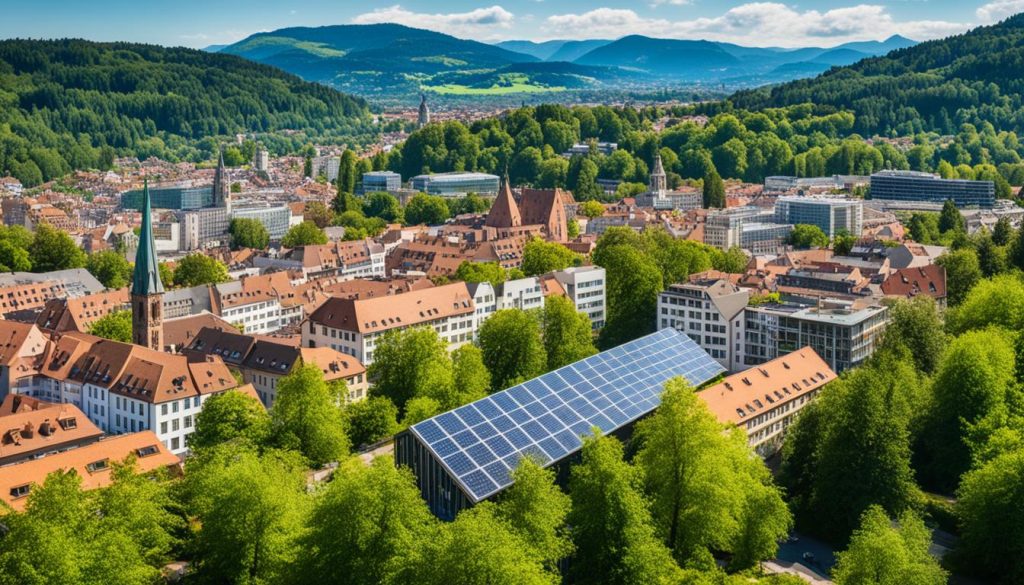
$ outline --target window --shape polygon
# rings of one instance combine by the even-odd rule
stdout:
[[[136,455],[140,458],[148,457],[155,454],[159,452],[158,446],[154,445],[150,445],[136,450]]]
[[[180,419],[176,418],[172,420],[171,430],[174,431],[179,431]]]
[[[180,446],[180,440],[178,437],[174,437],[171,441],[171,449],[174,450],[178,450]]]
[[[173,403],[172,401],[172,412],[177,413],[179,410],[179,403],[178,401],[174,401]]]
[[[188,415],[184,417],[184,428],[191,428],[192,426],[192,415]]]
[[[10,494],[13,499],[21,498],[26,496],[30,493],[31,485],[29,484],[23,484],[23,485],[12,487],[10,490]]]
[[[167,422],[165,421],[160,423],[161,434],[165,434],[168,432],[167,427]]]
[[[109,466],[109,459],[102,459],[87,464],[86,468],[89,473],[93,473],[107,469]]]
[[[167,415],[168,413],[168,407],[166,403],[165,403],[161,405],[161,414],[163,415]]]

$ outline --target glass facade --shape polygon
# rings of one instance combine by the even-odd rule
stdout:
[[[779,197],[776,203],[775,212],[775,218],[778,223],[799,224],[806,224],[818,226],[830,238],[843,230],[858,236],[862,232],[863,216],[863,203],[858,200],[835,199],[811,197]]]
[[[948,200],[953,200],[957,207],[992,207],[995,203],[994,183],[990,181],[978,181],[955,179],[943,179],[928,173],[905,171],[885,171],[871,175],[870,188],[871,198],[876,200],[932,202],[941,204]]]
[[[382,192],[397,192],[401,187],[401,175],[388,171],[374,171],[376,172],[364,173],[362,176],[362,187],[363,193]]]
[[[457,172],[427,175],[419,175],[409,180],[412,189],[434,195],[449,196],[462,196],[471,192],[481,195],[496,195],[499,188],[499,176],[481,173],[461,173]]]
[[[203,186],[201,187],[153,187],[149,189],[151,200],[151,207],[156,209],[189,210],[213,206],[213,191],[211,186]],[[142,210],[142,190],[132,190],[122,194],[121,205],[123,209]]]

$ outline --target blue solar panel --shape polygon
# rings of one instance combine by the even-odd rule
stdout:
[[[670,328],[658,332],[580,361],[455,410],[413,425],[411,430],[426,447],[436,455],[471,500],[480,501],[511,484],[510,472],[524,456],[530,456],[544,466],[562,459],[580,448],[582,436],[589,435],[594,425],[607,434],[653,411],[660,402],[660,393],[667,379],[682,375],[694,386],[702,384],[725,370],[688,337]]]

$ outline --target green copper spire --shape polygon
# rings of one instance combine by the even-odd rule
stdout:
[[[151,218],[151,203],[148,188],[148,178],[144,184],[143,198],[142,225],[135,262],[131,291],[132,295],[147,295],[164,293],[164,289],[160,278]]]

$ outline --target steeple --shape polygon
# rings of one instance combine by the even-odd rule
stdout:
[[[426,95],[421,93],[421,100],[418,112],[418,127],[422,128],[430,123],[430,114],[426,99]]]
[[[486,227],[505,228],[518,227],[522,225],[522,218],[519,208],[514,199],[512,194],[508,177],[506,175],[498,194],[486,218],[485,223]]]
[[[660,153],[655,155],[654,163],[654,167],[650,175],[649,190],[651,194],[657,197],[663,195],[667,190],[667,176],[664,170]]]
[[[213,202],[216,207],[230,207],[230,182],[224,162],[223,147],[219,149],[219,156],[218,165],[214,175],[213,188]]]
[[[132,316],[132,334],[134,343],[162,351],[163,347],[162,314],[162,297],[164,290],[160,277],[151,218],[151,203],[147,179],[143,189],[142,224],[136,256],[131,288]]]

